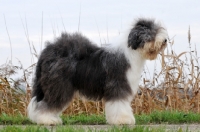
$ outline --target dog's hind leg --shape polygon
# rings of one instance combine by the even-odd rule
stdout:
[[[62,124],[62,119],[61,121],[60,117],[59,117],[63,110],[67,109],[66,108],[69,104],[72,99],[73,95],[73,92],[72,94],[68,96],[68,99],[58,100],[55,102],[51,102],[50,104],[51,99],[48,99],[48,102],[46,97],[42,100],[38,102],[37,103],[36,97],[33,97],[31,100],[31,101],[28,106],[28,116],[32,121],[37,123],[38,124],[51,125]],[[52,99],[52,101],[56,101],[53,99]],[[51,97],[54,98],[53,96]]]
[[[62,121],[59,116],[61,110],[55,109],[50,109],[47,104],[47,103],[42,100],[43,101],[38,102],[36,101],[36,97],[33,97],[31,100],[31,101],[28,106],[28,116],[32,121],[37,123],[38,124],[49,125],[62,124]]]
[[[43,96],[42,100],[37,101],[37,94],[33,95],[33,97],[28,107],[28,115],[30,119],[38,124],[53,125],[58,124],[62,124],[62,121],[59,116],[61,113],[71,101],[73,97],[75,92],[75,88],[73,88],[71,81],[70,81],[72,77],[73,73],[73,68],[71,64],[65,59],[61,59],[57,61],[56,61],[51,68],[52,69],[46,69],[49,71],[42,74],[40,81],[41,83],[41,88],[44,96]]]

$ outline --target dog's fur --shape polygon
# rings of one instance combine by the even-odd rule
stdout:
[[[166,30],[158,23],[150,19],[141,19],[143,18],[137,20],[122,42],[120,42],[117,46],[113,46],[101,48],[95,45],[85,37],[78,33],[70,34],[64,33],[57,39],[53,43],[49,42],[44,50],[43,50],[37,63],[31,101],[28,107],[28,117],[34,122],[38,124],[61,124],[62,120],[58,117],[60,113],[67,108],[75,93],[78,93],[87,98],[93,100],[97,100],[104,99],[105,103],[105,111],[107,122],[110,124],[135,124],[135,118],[134,118],[131,106],[131,102],[134,96],[137,92],[139,82],[142,70],[146,60],[151,60],[156,59],[157,55],[166,47],[168,35]]]

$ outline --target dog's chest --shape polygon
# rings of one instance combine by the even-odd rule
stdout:
[[[132,91],[132,92],[134,96],[137,92],[139,85],[138,87],[139,83],[140,80],[141,76],[141,75],[143,68],[145,62],[141,61],[139,62],[130,64],[130,68],[127,70],[126,75],[128,83]]]

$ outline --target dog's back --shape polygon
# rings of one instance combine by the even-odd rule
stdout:
[[[31,120],[39,124],[61,124],[62,120],[59,118],[59,114],[66,108],[68,107],[73,98],[75,92],[77,91],[87,98],[95,100],[103,98],[105,102],[105,108],[106,118],[109,124],[135,124],[135,119],[132,112],[131,103],[134,96],[137,92],[138,86],[140,79],[141,73],[145,63],[145,60],[154,60],[160,52],[167,46],[167,31],[158,23],[153,20],[145,19],[138,19],[123,41],[113,49],[112,47],[106,48],[101,48],[94,45],[85,37],[80,34],[64,34],[53,43],[47,43],[47,47],[42,52],[38,61],[36,69],[36,74],[33,89],[33,93],[32,98],[28,106],[28,115]]]
[[[77,63],[83,60],[84,60],[92,54],[99,50],[100,48],[90,42],[87,38],[82,35],[78,33],[71,34],[63,33],[61,36],[52,43],[51,42],[47,42],[47,46],[46,47],[42,52],[39,58],[36,68],[35,77],[33,85],[33,88],[32,97],[36,96],[36,98],[37,102],[41,101],[44,97],[44,94],[49,95],[49,91],[54,92],[55,92],[54,97],[54,98],[58,97],[56,98],[62,97],[58,94],[59,95],[55,94],[64,92],[65,89],[57,88],[55,87],[58,87],[64,83],[67,84],[67,81],[72,80],[76,72],[76,67]],[[64,81],[62,82],[56,82],[58,81]],[[53,91],[52,87],[55,89]],[[54,85],[58,85],[57,86],[53,86]],[[50,95],[52,95],[51,92]],[[60,75],[63,74],[62,76]]]

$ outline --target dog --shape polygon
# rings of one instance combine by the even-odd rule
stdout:
[[[29,118],[38,124],[51,125],[62,124],[62,121],[59,116],[69,105],[76,93],[87,98],[87,99],[96,101],[103,99],[105,102],[105,111],[106,119],[108,124],[135,124],[135,119],[132,111],[131,104],[135,94],[137,94],[138,87],[142,71],[146,60],[154,60],[160,52],[164,50],[167,45],[168,34],[166,29],[159,23],[153,19],[138,18],[122,40],[117,45],[105,47],[99,47],[93,43],[86,37],[79,33],[75,33],[71,34],[67,33],[62,33],[61,37],[57,38],[54,42],[47,42],[47,46],[42,52],[37,62],[35,74],[32,91],[32,98],[27,109]]]

